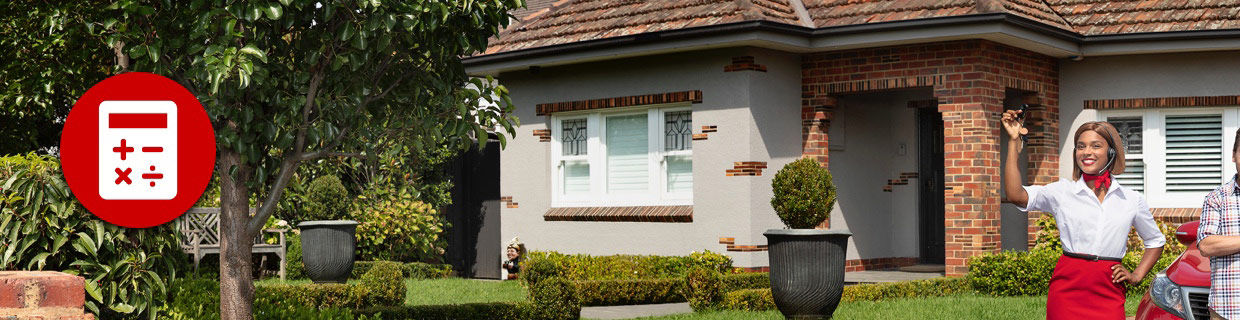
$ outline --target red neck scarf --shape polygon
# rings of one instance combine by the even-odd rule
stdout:
[[[1109,170],[1107,170],[1100,174],[1096,175],[1082,172],[1082,176],[1083,176],[1087,185],[1094,189],[1102,188],[1104,189],[1109,188],[1112,181],[1112,176]]]

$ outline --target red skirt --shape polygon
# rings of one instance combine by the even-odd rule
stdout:
[[[1126,289],[1123,285],[1112,282],[1112,267],[1120,262],[1103,260],[1095,261],[1065,256],[1061,256],[1055,268],[1050,282],[1046,313],[1048,319],[1125,319],[1125,293]]]

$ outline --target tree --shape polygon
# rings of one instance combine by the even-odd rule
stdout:
[[[221,196],[221,314],[224,319],[250,319],[254,293],[251,270],[251,241],[278,204],[284,188],[302,162],[331,157],[367,158],[400,144],[421,149],[428,141],[444,141],[463,147],[476,140],[485,144],[488,129],[499,128],[511,136],[517,123],[506,90],[489,79],[468,78],[459,57],[484,50],[488,40],[509,22],[508,10],[522,6],[521,0],[332,1],[282,0],[278,2],[234,0],[155,1],[123,0],[104,5],[67,6],[62,24],[67,32],[84,32],[83,38],[113,53],[114,59],[64,62],[89,66],[102,64],[112,72],[143,71],[169,76],[193,92],[206,108],[216,133],[218,174]],[[255,214],[249,215],[250,206],[258,207]]]

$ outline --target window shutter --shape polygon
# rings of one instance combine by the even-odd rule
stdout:
[[[1222,160],[1220,156],[1222,149],[1222,116],[1218,114],[1211,115],[1170,115],[1166,117],[1166,191],[1171,192],[1209,192],[1216,188],[1222,180]]]
[[[1111,123],[1117,130],[1122,139],[1121,143],[1126,151],[1127,158],[1125,162],[1126,168],[1124,173],[1116,176],[1116,180],[1122,185],[1139,192],[1144,192],[1144,180],[1145,166],[1142,155],[1144,149],[1142,136],[1143,130],[1142,117],[1138,116],[1130,117],[1108,117],[1107,122]]]
[[[648,173],[649,160],[648,119],[646,113],[637,115],[606,117],[607,183],[608,193],[631,193],[648,192],[649,171]]]

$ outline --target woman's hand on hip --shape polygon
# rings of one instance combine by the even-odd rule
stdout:
[[[1129,285],[1135,285],[1140,283],[1143,279],[1145,275],[1138,275],[1129,271],[1120,264],[1112,265],[1112,279],[1113,283],[1119,283],[1123,282]]]

